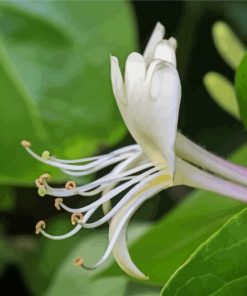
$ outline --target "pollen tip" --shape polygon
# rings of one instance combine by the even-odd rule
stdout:
[[[50,180],[51,178],[51,176],[47,173],[45,173],[41,175],[38,179],[38,181],[39,181],[42,186],[45,180]]]
[[[36,187],[38,188],[43,185],[42,184],[39,180],[40,179],[36,179],[35,182]]]
[[[21,144],[24,148],[28,148],[31,147],[31,142],[30,142],[26,140],[22,140],[21,143]]]
[[[43,152],[41,157],[43,158],[41,159],[48,160],[50,157],[50,152],[46,150],[44,151]]]
[[[73,181],[69,181],[65,184],[65,188],[69,190],[77,188],[76,187],[76,183]]]
[[[40,233],[42,229],[45,229],[45,225],[46,227],[45,222],[44,220],[40,220],[35,226],[35,233],[38,234]]]
[[[79,224],[83,222],[83,217],[82,213],[73,213],[71,216],[71,221],[72,225]]]
[[[54,205],[57,210],[61,210],[61,206],[60,206],[63,201],[63,199],[61,198],[56,198],[54,204]]]
[[[84,262],[83,257],[77,257],[74,261],[74,265],[80,267],[82,267]]]
[[[44,197],[47,193],[47,192],[46,188],[42,185],[38,188],[38,194],[42,197]]]

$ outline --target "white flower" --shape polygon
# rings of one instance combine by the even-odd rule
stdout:
[[[60,169],[69,176],[84,176],[98,171],[108,166],[115,164],[115,168],[108,174],[88,184],[77,187],[74,181],[68,181],[64,188],[53,188],[48,183],[49,175],[45,174],[35,181],[41,196],[46,194],[57,197],[55,201],[56,208],[60,210],[62,208],[72,214],[71,218],[72,224],[76,226],[67,234],[60,236],[53,236],[44,231],[45,221],[40,221],[36,226],[36,232],[52,239],[63,239],[73,235],[83,228],[95,228],[109,221],[109,244],[104,254],[94,266],[87,266],[82,259],[77,259],[75,263],[86,269],[96,269],[106,260],[112,251],[116,260],[122,269],[132,276],[142,279],[147,278],[133,263],[129,254],[126,241],[126,231],[129,220],[139,207],[147,200],[166,188],[177,185],[187,185],[212,191],[247,202],[247,192],[246,169],[228,162],[208,152],[177,132],[177,126],[179,107],[181,95],[180,79],[176,68],[176,40],[172,38],[164,40],[164,27],[158,23],[151,37],[143,56],[137,53],[131,53],[126,61],[124,82],[116,57],[111,57],[111,75],[114,94],[122,116],[129,130],[137,144],[118,149],[106,155],[74,160],[64,160],[53,157],[46,151],[40,156],[32,151],[29,142],[23,140],[22,144],[31,155],[42,162]],[[73,208],[63,202],[69,197],[75,195],[92,196],[102,194],[98,199],[80,208]],[[94,222],[92,216],[103,205],[103,216]],[[113,207],[110,202],[122,192],[122,197]]]

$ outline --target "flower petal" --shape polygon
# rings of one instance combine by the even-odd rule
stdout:
[[[126,236],[126,232],[128,223],[130,219],[140,206],[148,199],[152,197],[166,187],[165,183],[161,174],[157,176],[156,181],[150,183],[145,189],[141,189],[128,203],[126,203],[112,219],[110,223],[109,232],[109,239],[111,240],[115,232],[117,231],[119,224],[123,223],[124,219],[124,226],[123,226],[116,242],[113,249],[113,254],[116,260],[119,265],[125,272],[134,277],[144,280],[148,279],[136,266],[133,262],[130,256],[127,245]],[[169,182],[167,182],[167,186],[169,186]]]
[[[175,46],[174,37],[173,39],[165,40],[160,41],[156,47],[155,50],[154,55],[154,59],[158,59],[172,63],[176,68],[176,58],[174,46]]]
[[[155,27],[151,36],[146,47],[143,55],[146,62],[148,64],[151,62],[154,57],[154,53],[157,43],[163,39],[165,34],[165,30],[164,26],[160,23],[158,22]]]
[[[145,81],[146,73],[146,64],[144,59],[142,55],[138,53],[134,52],[128,56],[125,67],[125,83],[128,99],[138,91],[137,89],[140,85],[142,83]]]
[[[114,95],[117,100],[123,104],[126,103],[126,98],[124,92],[124,87],[123,80],[117,57],[113,56],[110,57],[111,61],[111,78],[113,90]]]
[[[150,84],[150,96],[153,101],[153,105],[149,115],[150,125],[152,125],[150,128],[153,134],[152,136],[154,143],[158,150],[166,160],[171,173],[174,173],[175,167],[175,151],[174,153],[178,118],[181,95],[181,87],[178,73],[174,65],[166,62],[163,62],[160,67],[154,71]]]

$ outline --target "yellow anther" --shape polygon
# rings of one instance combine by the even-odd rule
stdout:
[[[83,217],[82,213],[73,213],[71,216],[71,221],[72,225],[79,224],[77,223],[82,223],[83,219]]]
[[[36,187],[38,188],[43,185],[42,184],[39,180],[40,179],[36,179],[35,182]]]
[[[22,139],[21,144],[24,148],[28,148],[31,147],[31,143],[29,141],[23,140]]]
[[[83,263],[84,261],[82,257],[79,257],[74,260],[74,265],[77,266],[82,267],[83,265]]]
[[[42,220],[38,222],[35,227],[35,233],[38,234],[40,233],[42,229],[45,229],[45,225],[46,226],[44,221]]]
[[[38,178],[39,183],[42,185],[43,185],[45,180],[50,180],[51,178],[49,174],[47,173],[43,174]]]
[[[46,188],[42,185],[38,188],[38,194],[42,197],[44,197],[47,193],[47,192]]]
[[[65,188],[69,190],[76,188],[76,183],[73,181],[69,181],[65,184]]]
[[[60,206],[63,201],[63,199],[61,198],[57,198],[56,197],[55,202],[54,204],[56,209],[59,210],[61,209],[61,206]]]
[[[50,156],[50,152],[46,150],[44,151],[43,151],[42,155],[42,159],[47,160],[48,160]]]

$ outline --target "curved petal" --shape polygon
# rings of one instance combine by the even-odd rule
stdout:
[[[122,116],[130,132],[136,141],[154,164],[161,165],[168,165],[171,175],[173,175],[175,162],[174,151],[174,147],[176,135],[178,116],[181,94],[181,89],[179,76],[177,70],[173,64],[164,61],[156,60],[149,65],[147,76],[151,78],[136,88],[136,94],[129,99],[127,105],[118,104]]]
[[[119,224],[124,223],[120,233],[116,242],[113,249],[113,254],[116,261],[123,270],[130,275],[139,279],[145,280],[149,278],[143,274],[136,266],[133,262],[130,256],[127,245],[126,234],[127,226],[130,219],[140,206],[148,199],[152,197],[159,192],[165,188],[169,186],[169,182],[165,183],[163,177],[165,176],[157,176],[156,180],[154,180],[144,189],[144,188],[138,193],[124,206],[120,209],[118,213],[113,217],[110,223],[109,232],[109,239],[111,240],[118,228]]]
[[[126,103],[126,100],[124,92],[124,87],[123,80],[117,57],[113,56],[110,57],[111,61],[111,77],[113,92],[116,99],[123,104]]]
[[[181,95],[181,88],[179,75],[176,69],[172,64],[163,62],[161,66],[155,71],[154,71],[150,85],[150,97],[154,102],[152,107],[153,119],[151,119],[152,123],[152,135],[156,148],[162,155],[166,160],[169,170],[173,175],[175,168],[175,146],[177,127],[178,118]]]
[[[165,34],[165,30],[164,26],[160,23],[158,22],[155,27],[152,34],[144,51],[144,53],[143,55],[146,62],[148,64],[151,62],[154,56],[155,46],[156,48],[157,43],[163,39]]]
[[[144,59],[142,55],[138,53],[134,52],[128,56],[128,57],[126,61],[125,70],[125,83],[126,91],[128,99],[129,99],[138,92],[138,89],[143,82],[144,82],[146,75],[146,64]]]

